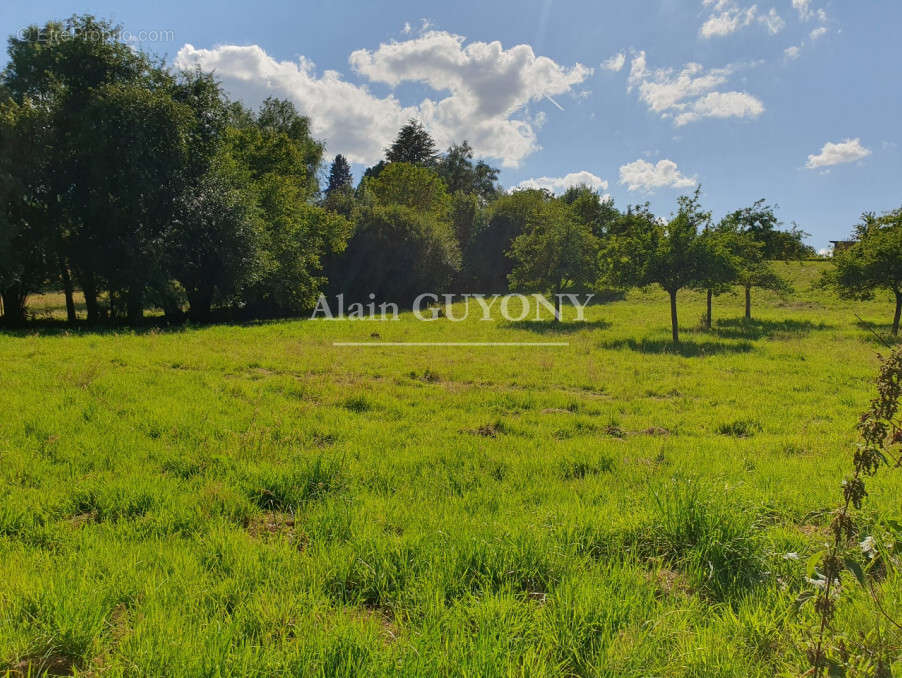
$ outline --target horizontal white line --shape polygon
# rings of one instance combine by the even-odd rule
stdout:
[[[414,346],[415,347],[434,347],[438,346],[455,347],[463,347],[467,346],[478,347],[511,347],[515,346],[534,347],[564,347],[569,346],[569,342],[333,342],[332,346],[349,347],[376,346],[388,347]]]

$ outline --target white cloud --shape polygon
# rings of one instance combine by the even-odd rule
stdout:
[[[810,5],[812,0],[792,0],[792,7],[797,10],[799,17],[803,20],[808,20],[812,15],[812,11]]]
[[[739,29],[748,25],[754,21],[757,11],[757,6],[753,5],[747,8],[739,8],[732,2],[717,2],[715,6],[715,13],[711,14],[700,28],[700,35],[705,38],[721,37],[732,34]],[[706,1],[706,5],[712,4]]]
[[[797,46],[790,46],[784,50],[784,55],[789,59],[794,60],[799,58],[801,51],[801,45]]]
[[[691,103],[685,111],[676,116],[675,123],[678,127],[703,118],[757,117],[765,110],[761,101],[748,93],[732,91],[733,92],[712,92]]]
[[[639,190],[650,191],[656,188],[666,187],[677,188],[687,188],[695,186],[697,182],[696,177],[686,177],[679,171],[676,163],[668,159],[661,160],[654,164],[641,159],[620,167],[620,183],[627,185],[628,190],[633,191]]]
[[[410,23],[409,22],[405,22],[402,29],[402,33],[406,35],[409,35],[412,31],[412,27]]]
[[[601,68],[611,71],[618,72],[625,66],[626,56],[624,52],[620,52],[615,55],[602,62]]]
[[[821,23],[828,23],[828,18],[827,13],[822,7],[815,10],[812,6],[811,0],[792,0],[792,6],[798,12],[799,18],[803,21],[808,21],[815,19]]]
[[[598,192],[607,190],[608,182],[590,172],[584,170],[579,172],[570,173],[562,177],[541,177],[528,179],[519,183],[517,188],[546,189],[556,194],[560,194],[572,187],[584,185]]]
[[[771,35],[775,35],[781,32],[787,23],[780,17],[775,8],[771,8],[767,14],[759,17],[759,22],[763,24]]]
[[[785,26],[785,22],[777,12],[775,8],[771,8],[766,14],[759,14],[758,6],[754,4],[747,7],[740,7],[735,0],[703,0],[703,5],[710,8],[710,14],[699,30],[700,36],[704,38],[723,37],[731,34],[754,23],[765,26],[771,34],[778,34]]]
[[[827,27],[821,26],[814,29],[810,32],[809,36],[812,41],[816,40],[821,37],[825,35],[828,31]]]
[[[721,118],[734,117],[757,117],[765,110],[762,102],[751,94],[737,91],[721,91],[717,89],[728,82],[736,67],[732,66],[707,70],[698,63],[688,63],[679,72],[669,69],[648,70],[645,52],[641,51],[633,55],[628,82],[628,91],[637,90],[640,98],[651,110],[665,118],[673,118],[677,126],[709,117]]]
[[[808,156],[806,167],[810,169],[817,169],[860,160],[871,155],[871,151],[861,145],[860,138],[855,138],[836,143],[830,142],[825,143],[819,154]]]
[[[178,53],[174,63],[180,68],[200,67],[214,71],[231,94],[254,106],[267,96],[289,97],[311,120],[313,133],[326,141],[329,151],[344,153],[352,162],[371,163],[377,161],[402,124],[411,117],[421,120],[442,147],[467,138],[478,155],[498,159],[506,166],[515,166],[538,148],[536,119],[525,110],[528,104],[570,92],[593,72],[579,63],[567,69],[546,57],[536,56],[529,45],[518,45],[505,50],[499,42],[475,42],[464,45],[465,38],[442,31],[429,31],[409,40],[381,44],[376,50],[354,50],[348,59],[354,71],[370,80],[395,86],[405,82],[422,82],[445,97],[425,98],[416,106],[403,106],[395,96],[377,97],[366,88],[346,81],[337,71],[327,70],[318,75],[312,62],[302,57],[296,62],[276,60],[258,46],[223,45],[210,49],[197,49],[187,43]]]

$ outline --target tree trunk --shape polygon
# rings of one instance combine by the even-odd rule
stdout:
[[[895,292],[896,300],[896,305],[893,324],[892,329],[892,336],[898,336],[900,321],[900,317],[902,317],[902,292]]]
[[[93,273],[81,273],[79,277],[84,298],[87,314],[87,322],[90,324],[96,324],[100,319],[100,312],[97,297],[98,295],[95,278]]]
[[[676,289],[672,291],[669,291],[672,328],[672,339],[674,344],[679,344],[679,333],[677,311],[677,294]]]
[[[196,290],[192,291],[186,291],[188,297],[189,309],[189,317],[196,322],[206,322],[209,320],[213,294],[213,290]]]
[[[751,288],[747,286],[745,289],[745,320],[751,320]]]
[[[72,279],[68,268],[62,257],[59,260],[61,278],[65,296],[67,317],[67,321],[71,324],[75,323],[77,318],[74,300]]]
[[[143,286],[139,285],[132,285],[127,292],[126,306],[127,318],[128,324],[134,326],[139,324],[143,317]]]
[[[707,289],[706,322],[706,329],[710,330],[712,326],[712,302],[713,292],[711,289]]]
[[[0,295],[4,312],[3,318],[6,323],[10,325],[21,325],[25,323],[26,317],[26,303],[27,295],[21,285],[15,285],[0,291]]]

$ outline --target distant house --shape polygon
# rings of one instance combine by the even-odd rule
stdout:
[[[834,254],[846,250],[858,242],[854,240],[840,240],[838,241],[829,241],[833,246],[833,250]]]

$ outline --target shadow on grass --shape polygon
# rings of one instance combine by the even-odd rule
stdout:
[[[889,346],[893,347],[902,344],[902,335],[898,336],[891,335],[892,324],[877,324],[869,322],[859,318],[855,325],[866,333],[863,339],[866,342],[879,346],[885,347]]]
[[[678,355],[684,357],[702,357],[712,355],[736,353],[748,353],[753,349],[753,345],[747,342],[733,343],[724,343],[708,341],[699,342],[693,341],[682,341],[678,344],[673,344],[671,340],[665,339],[656,340],[652,339],[621,339],[602,342],[601,347],[606,349],[621,350],[625,349],[647,354],[665,354]]]
[[[230,317],[211,318],[209,322],[195,322],[189,321],[179,322],[169,321],[161,316],[144,318],[138,325],[129,325],[125,321],[121,322],[106,320],[91,324],[82,319],[73,324],[61,319],[32,319],[23,324],[4,324],[0,319],[0,336],[16,337],[21,338],[35,336],[102,335],[127,335],[172,334],[209,327],[222,326],[247,327],[295,321],[300,318],[279,318],[245,319]]]
[[[513,321],[498,325],[503,329],[524,330],[540,334],[569,334],[586,330],[600,330],[610,328],[610,323],[604,320],[590,321],[581,321],[565,320],[561,322],[550,319],[546,320]]]
[[[803,336],[815,330],[824,330],[833,329],[833,326],[822,322],[816,323],[809,321],[791,320],[764,320],[739,318],[717,320],[711,332],[719,337],[725,338],[755,340],[770,337],[779,334],[794,334]]]

